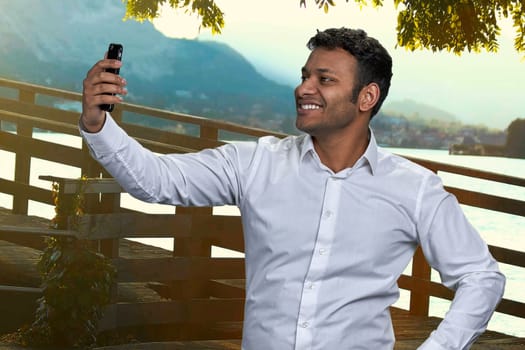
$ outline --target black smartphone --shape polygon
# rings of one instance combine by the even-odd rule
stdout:
[[[123,48],[124,47],[120,44],[114,43],[110,43],[108,49],[107,59],[116,59],[120,61],[122,60]],[[104,104],[100,105],[101,109],[109,112],[113,111],[114,105],[112,104]],[[115,69],[109,68],[105,70],[114,74],[119,74],[120,69]]]

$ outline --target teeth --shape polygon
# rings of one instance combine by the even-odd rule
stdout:
[[[319,105],[311,104],[304,104],[300,106],[302,107],[300,108],[308,110],[319,109],[320,107]]]

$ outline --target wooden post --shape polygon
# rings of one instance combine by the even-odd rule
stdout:
[[[23,147],[18,147],[15,156],[15,171],[14,178],[15,182],[26,184],[29,184],[30,180],[30,172],[31,156],[27,149]],[[13,213],[18,214],[28,214],[28,195],[24,193],[17,193],[13,198]],[[31,124],[19,122],[17,125],[17,135],[32,138],[33,129]],[[35,98],[35,93],[31,91],[19,90],[19,101],[25,103],[34,104]]]
[[[14,181],[20,183],[25,184],[29,184],[30,180],[30,172],[31,156],[24,147],[19,147],[16,152],[15,157],[15,166]],[[23,193],[17,192],[13,198],[13,213],[18,214],[28,214],[28,197],[27,193]],[[17,136],[23,136],[32,137],[32,128],[28,125],[19,123],[17,126]]]
[[[195,256],[204,257],[211,257],[211,244],[198,238],[179,238],[174,240],[173,256],[186,256],[191,257]],[[212,207],[176,207],[176,213],[180,215],[192,215],[193,217],[197,216],[206,215],[212,215]]]
[[[429,292],[431,273],[431,269],[425,258],[421,247],[418,247],[414,255],[412,266],[412,278],[418,281],[415,288],[411,290],[410,299],[410,308],[409,310],[410,314],[420,316],[428,316],[429,312],[430,297]]]
[[[190,279],[185,281],[173,281],[168,283],[169,297],[173,299],[183,299],[188,300],[198,298],[207,298],[211,295],[208,286],[208,281],[196,278],[190,275]],[[191,259],[193,257],[211,257],[211,243],[194,237],[188,238],[175,238],[174,245],[173,256],[183,256]],[[205,331],[206,327],[201,324],[195,324],[188,321],[178,326],[181,338],[191,339],[196,337],[197,333]],[[181,207],[177,207],[176,211],[176,215],[191,215],[195,218],[204,215],[212,215],[212,207],[206,207],[200,208],[194,207],[189,208]]]
[[[190,238],[188,239],[177,239],[174,243],[174,247],[173,251],[174,256],[200,256],[211,257],[211,244],[208,242],[204,242],[200,239]],[[199,208],[195,207],[190,208],[178,207],[176,210],[177,214],[202,215],[212,215],[213,211],[213,207],[203,207]],[[217,140],[218,136],[218,129],[213,127],[200,126],[200,137],[210,139]]]

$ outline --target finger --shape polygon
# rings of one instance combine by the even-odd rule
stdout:
[[[113,104],[122,102],[123,100],[122,96],[126,95],[127,91],[122,91],[122,93],[118,93],[119,91],[110,86],[108,88],[104,89],[97,86],[90,90],[84,92],[83,97],[83,103],[84,107],[89,108],[97,108],[101,104]]]
[[[123,98],[119,95],[103,94],[99,94],[101,95],[96,95],[89,97],[91,98],[86,98],[85,102],[85,106],[87,110],[92,109],[99,109],[101,104],[118,104],[122,102]]]
[[[127,95],[127,90],[123,86],[112,84],[106,84],[100,83],[102,84],[88,85],[84,88],[84,97],[88,98],[104,94],[110,94]]]
[[[128,90],[124,88],[124,86],[112,84],[98,84],[94,86],[94,90],[93,91],[95,95],[102,94],[115,94],[126,95]]]
[[[99,72],[88,75],[83,82],[83,90],[84,94],[112,93],[123,93],[124,88],[127,84],[126,80],[122,77],[112,73],[104,72]]]
[[[106,70],[111,68],[113,69],[117,69],[122,67],[122,62],[118,60],[114,59],[109,59],[105,58],[101,60],[100,60],[92,67],[88,71],[86,76],[89,76]]]
[[[119,75],[112,73],[103,71],[98,74],[94,75],[91,80],[93,84],[100,84],[102,83],[118,85],[118,86],[123,87],[127,85],[127,82],[125,78]]]

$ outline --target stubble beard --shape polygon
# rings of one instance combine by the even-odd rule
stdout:
[[[348,127],[356,118],[349,115],[344,116],[340,116],[334,120],[329,119],[323,121],[323,119],[313,123],[305,123],[299,119],[301,118],[305,118],[298,115],[296,118],[296,128],[301,131],[315,137],[315,136],[320,137],[320,136],[329,135],[332,133],[340,131]]]

